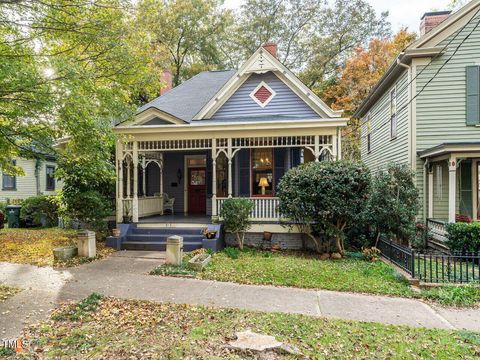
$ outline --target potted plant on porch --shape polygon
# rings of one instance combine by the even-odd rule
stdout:
[[[215,230],[209,230],[208,228],[204,228],[201,233],[208,239],[214,239],[217,233],[217,231]]]

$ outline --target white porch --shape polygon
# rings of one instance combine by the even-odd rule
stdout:
[[[278,211],[278,199],[275,195],[275,187],[279,179],[288,168],[309,161],[329,161],[341,158],[341,146],[338,127],[318,135],[226,137],[214,138],[141,140],[141,136],[125,141],[117,141],[117,222],[122,222],[124,216],[131,216],[131,220],[136,223],[143,219],[165,215],[164,198],[166,194],[171,197],[177,193],[175,214],[192,215],[189,208],[190,168],[201,170],[205,167],[204,179],[200,178],[199,184],[205,181],[205,212],[197,215],[218,216],[223,202],[228,198],[238,196],[250,198],[255,205],[251,215],[253,221],[278,222],[280,218]],[[272,155],[270,169],[262,173],[252,165],[254,152],[268,149]],[[263,192],[259,194],[258,181],[254,176],[267,177],[267,189],[262,188]],[[278,156],[280,165],[274,162],[277,152],[284,155]],[[158,179],[149,175],[154,172],[158,172]],[[241,177],[248,172],[250,174],[247,180]],[[296,164],[290,157],[299,157]],[[294,154],[290,149],[298,150]]]
[[[480,144],[472,143],[446,143],[420,153],[420,157],[425,160],[425,168],[424,181],[425,185],[424,206],[426,210],[427,224],[434,240],[443,243],[447,240],[445,226],[447,223],[479,221],[480,211],[479,206],[480,194],[479,190],[480,186]]]

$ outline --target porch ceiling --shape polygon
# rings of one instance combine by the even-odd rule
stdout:
[[[422,151],[418,152],[418,156],[423,159],[440,157],[446,155],[454,154],[461,155],[468,155],[469,157],[476,156],[480,156],[480,141],[466,141],[462,142],[449,142],[440,144]]]

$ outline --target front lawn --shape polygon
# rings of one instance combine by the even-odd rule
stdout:
[[[45,229],[8,229],[0,230],[0,247],[2,250],[0,253],[0,262],[22,263],[40,266],[71,266],[88,261],[86,258],[77,257],[64,263],[54,261],[52,250],[57,247],[72,245],[76,245],[76,231],[58,228],[47,228]],[[104,242],[97,242],[97,258],[105,257],[113,251],[113,249],[105,247]]]
[[[221,252],[214,254],[211,263],[201,272],[196,272],[189,269],[184,265],[196,252],[185,254],[184,263],[181,267],[162,265],[152,270],[151,274],[167,276],[185,276],[218,281],[234,282],[244,284],[286,286],[302,288],[331,290],[419,298],[445,305],[454,306],[473,306],[480,303],[480,286],[476,284],[459,286],[453,285],[430,289],[423,289],[418,292],[413,291],[406,279],[391,266],[381,261],[373,262],[366,261],[360,253],[349,253],[343,260],[319,260],[318,255],[298,252],[274,252],[251,249],[246,249],[242,252],[235,248],[228,248]]]
[[[1,302],[7,299],[12,296],[21,291],[20,289],[13,287],[1,284],[0,285],[0,302]]]
[[[366,262],[360,254],[351,254],[341,260],[319,260],[318,255],[298,252],[275,252],[247,249],[242,252],[234,252],[239,258],[232,258],[228,248],[227,251],[216,253],[211,262],[202,272],[197,274],[198,278],[214,280],[235,282],[244,284],[290,286],[294,287],[378,294],[398,295],[400,296],[411,295],[412,291],[406,279],[390,266],[380,261],[376,262]]]
[[[52,320],[30,328],[25,334],[27,338],[32,339],[36,357],[55,358],[162,358],[174,359],[195,358],[252,358],[254,354],[240,353],[226,347],[237,331],[249,330],[274,336],[279,340],[296,347],[307,358],[437,358],[441,359],[472,358],[480,354],[480,335],[469,332],[459,332],[336,320],[299,315],[257,312],[234,309],[221,309],[197,306],[162,304],[143,301],[130,301],[101,297],[95,293],[80,303],[62,307],[52,315]],[[275,358],[295,358],[279,354]],[[22,353],[26,357],[32,354]]]

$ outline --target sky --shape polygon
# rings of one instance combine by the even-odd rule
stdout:
[[[396,31],[402,27],[407,26],[411,30],[418,31],[421,16],[426,12],[433,10],[445,10],[451,1],[452,0],[367,0],[375,9],[378,12],[389,11],[389,19],[392,25],[393,30]],[[237,8],[242,4],[243,0],[225,0],[225,5],[230,8]]]

